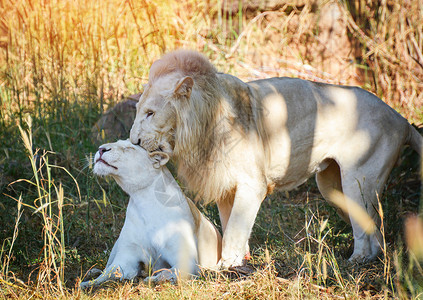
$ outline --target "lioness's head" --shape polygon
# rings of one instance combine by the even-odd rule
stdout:
[[[135,120],[130,133],[130,139],[133,144],[140,145],[149,151],[163,151],[171,155],[175,145],[175,135],[176,123],[187,121],[178,119],[177,111],[180,112],[181,106],[185,105],[189,102],[192,93],[196,93],[195,86],[201,87],[206,85],[205,82],[215,76],[216,70],[204,56],[194,51],[178,50],[167,54],[159,60],[155,61],[150,70],[149,81],[137,105],[137,111]],[[196,118],[196,115],[189,115],[184,118]]]
[[[141,189],[150,185],[153,181],[156,173],[159,172],[159,168],[167,163],[169,156],[163,152],[155,152],[149,153],[144,149],[139,146],[134,145],[128,140],[121,140],[114,143],[105,144],[100,146],[94,158],[94,173],[98,175],[111,175],[124,190],[128,192],[134,188],[139,188]]]

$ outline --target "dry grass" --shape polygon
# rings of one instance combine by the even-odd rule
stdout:
[[[423,85],[423,5],[422,1],[400,1],[394,2],[384,1],[380,3],[360,0],[354,2],[345,10],[348,16],[348,26],[354,37],[360,45],[362,58],[369,66],[372,71],[371,89],[389,104],[403,111],[415,111],[421,119],[423,103],[423,96],[421,92]],[[405,113],[409,117],[413,117],[413,114]]]
[[[383,1],[379,4],[360,0],[338,5],[335,1],[310,2],[300,7],[285,5],[276,11],[253,12],[245,13],[220,10],[221,1],[204,2],[199,0],[189,0],[182,3],[172,0],[161,3],[128,0],[119,3],[115,0],[99,1],[17,1],[3,0],[0,44],[2,48],[0,59],[2,63],[2,98],[11,99],[2,104],[2,113],[5,118],[11,111],[20,113],[29,108],[51,108],[55,111],[73,101],[90,101],[103,108],[103,104],[117,101],[130,92],[139,91],[146,80],[149,65],[163,53],[180,47],[193,48],[206,53],[223,72],[230,72],[245,79],[252,79],[271,76],[297,76],[310,79],[337,83],[354,84],[360,83],[399,109],[408,117],[419,120],[423,103],[423,52],[423,21],[420,1],[406,1],[398,3]],[[337,5],[335,25],[347,27],[349,32],[341,32],[347,45],[331,45],[319,32],[325,25],[323,20],[330,18],[324,12],[331,5]],[[349,71],[333,69],[333,65],[345,66]],[[339,52],[346,47],[355,53]],[[328,36],[335,40],[337,36]]]
[[[251,239],[254,274],[240,278],[232,274],[211,274],[173,286],[148,287],[140,283],[120,283],[86,294],[76,288],[81,277],[91,266],[104,267],[111,246],[119,233],[124,217],[126,197],[113,182],[94,178],[87,163],[96,147],[90,140],[90,129],[100,113],[127,95],[139,92],[146,81],[151,63],[167,51],[182,47],[196,49],[206,54],[219,69],[247,80],[276,76],[295,76],[311,80],[342,84],[358,84],[378,95],[410,120],[419,123],[423,122],[423,3],[419,1],[326,1],[306,2],[302,6],[283,5],[274,11],[252,10],[242,1],[171,0],[162,2],[125,0],[86,1],[2,0],[0,7],[0,162],[0,222],[5,225],[0,231],[0,298],[161,298],[264,298],[418,298],[423,291],[423,271],[418,249],[408,253],[397,233],[408,213],[418,212],[421,184],[416,157],[408,152],[404,152],[402,168],[396,169],[388,184],[389,192],[380,199],[385,216],[386,247],[379,262],[361,267],[346,264],[352,235],[328,205],[324,203],[313,182],[287,194],[277,194],[263,204]],[[418,219],[411,219],[408,234],[415,237],[421,230]],[[203,209],[213,221],[218,219],[216,207]],[[335,18],[328,17],[329,7],[335,7]],[[32,116],[33,123],[26,122],[28,115]]]

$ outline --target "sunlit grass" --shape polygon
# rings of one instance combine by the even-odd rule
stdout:
[[[40,117],[43,112],[59,114],[68,108],[69,103],[74,101],[93,102],[102,110],[110,103],[114,103],[124,96],[142,90],[141,85],[146,82],[151,63],[165,52],[181,47],[197,49],[209,56],[223,72],[231,72],[242,77],[277,75],[295,75],[332,81],[337,80],[317,69],[309,71],[315,57],[306,54],[320,44],[318,40],[309,38],[316,32],[315,7],[311,2],[298,8],[286,5],[275,11],[259,12],[253,17],[248,18],[241,1],[230,3],[219,1],[204,2],[199,0],[137,1],[132,0],[122,1],[111,0],[99,1],[38,1],[20,0],[5,2],[1,9],[0,42],[0,92],[11,96],[2,97],[2,117],[9,119],[17,113],[21,118],[23,112],[30,108]],[[368,64],[373,73],[367,73],[367,87],[409,117],[421,118],[423,65],[423,18],[414,12],[422,11],[417,1],[400,3],[390,6],[385,1],[379,6],[371,4],[371,9],[366,9],[366,1],[356,1],[352,4],[341,5],[342,18],[346,18],[350,34],[356,38],[361,60],[356,62],[358,67]],[[269,58],[256,60],[258,56],[273,57],[274,64],[267,63]],[[259,67],[274,69],[270,74]],[[221,6],[229,8],[222,11]]]
[[[46,112],[59,114],[63,110],[67,110],[71,101],[91,102],[96,103],[102,110],[105,103],[116,102],[130,91],[140,90],[147,77],[147,72],[152,62],[164,52],[175,48],[186,39],[191,39],[194,33],[185,27],[193,28],[200,18],[203,7],[202,3],[187,2],[181,7],[176,0],[159,3],[147,1],[117,1],[113,0],[101,1],[22,1],[7,1],[2,8],[3,46],[0,50],[2,92],[11,94],[10,103],[6,103],[8,112],[21,113],[28,108],[39,114]],[[188,17],[185,7],[190,7],[192,15],[197,17]]]

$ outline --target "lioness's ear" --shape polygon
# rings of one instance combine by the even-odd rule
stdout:
[[[194,83],[193,79],[191,77],[187,76],[178,81],[175,88],[174,93],[177,97],[185,97],[185,98],[189,99]]]
[[[158,151],[153,152],[149,153],[149,156],[151,160],[153,163],[153,167],[157,169],[166,164],[169,160],[169,156],[167,153]]]

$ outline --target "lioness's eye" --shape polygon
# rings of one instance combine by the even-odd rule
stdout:
[[[147,111],[146,116],[146,118],[148,118],[154,115],[154,112],[152,111]]]

